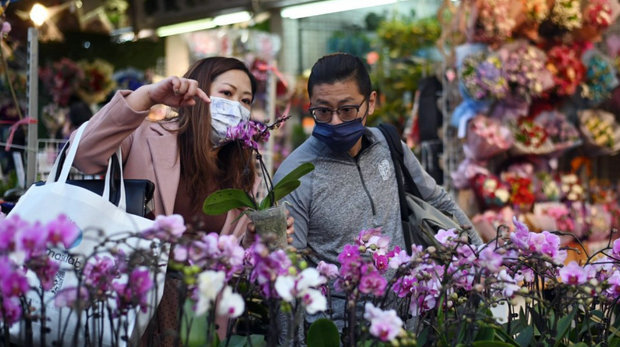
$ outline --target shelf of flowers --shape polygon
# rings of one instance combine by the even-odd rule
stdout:
[[[620,207],[617,182],[606,182],[587,165],[594,156],[614,156],[620,152],[620,127],[617,117],[601,106],[619,85],[613,58],[620,52],[611,50],[605,52],[596,44],[617,15],[616,5],[606,0],[583,2],[570,0],[513,2],[499,0],[461,3],[473,16],[467,42],[456,48],[459,89],[462,100],[451,115],[451,125],[457,128],[462,141],[464,158],[457,170],[451,173],[461,201],[475,202],[475,207],[468,210],[477,229],[486,241],[494,238],[500,225],[510,226],[514,216],[535,231],[556,230],[566,233],[561,237],[563,245],[580,249],[582,243],[589,253],[607,246],[609,242],[617,237],[612,231],[620,228]],[[566,261],[585,257],[585,253],[574,252]]]

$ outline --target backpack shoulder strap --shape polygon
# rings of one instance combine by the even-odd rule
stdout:
[[[401,140],[397,130],[393,125],[386,123],[382,123],[377,127],[380,129],[387,141],[395,168],[400,168],[400,170],[396,170],[399,187],[400,191],[404,182],[406,191],[407,191],[419,198],[422,198],[415,182],[412,178],[410,172],[404,164],[404,154]],[[400,177],[404,176],[404,180]],[[402,172],[402,174],[398,172]]]

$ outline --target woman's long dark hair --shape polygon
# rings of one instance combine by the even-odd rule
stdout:
[[[209,103],[198,101],[194,107],[184,107],[179,109],[178,124],[178,143],[180,150],[181,177],[185,180],[192,194],[191,198],[193,203],[201,203],[207,194],[215,190],[225,188],[237,188],[249,191],[253,188],[255,177],[255,163],[250,150],[244,148],[237,142],[230,143],[216,150],[213,146],[211,140],[211,117]],[[198,61],[191,66],[184,77],[198,81],[199,87],[209,94],[214,79],[225,72],[232,70],[240,70],[246,73],[251,81],[252,97],[254,97],[257,87],[257,83],[255,78],[243,62],[235,58],[221,57],[210,57]]]

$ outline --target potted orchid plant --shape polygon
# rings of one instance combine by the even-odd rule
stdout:
[[[231,209],[243,208],[255,225],[257,232],[269,246],[270,249],[279,248],[285,248],[287,244],[286,229],[286,206],[277,204],[279,200],[297,188],[300,184],[300,178],[314,169],[314,165],[308,162],[301,165],[287,175],[274,186],[259,150],[258,142],[265,141],[269,138],[269,131],[278,127],[291,116],[279,117],[272,125],[266,125],[252,120],[240,122],[237,126],[228,129],[226,140],[231,141],[236,141],[255,152],[266,187],[266,195],[260,202],[253,193],[238,189],[231,188],[219,190],[209,195],[205,200],[203,206],[203,212],[208,215],[216,215],[225,213]]]

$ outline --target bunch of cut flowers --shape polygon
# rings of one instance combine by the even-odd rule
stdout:
[[[553,86],[553,78],[550,71],[545,66],[547,58],[544,52],[523,40],[518,40],[513,42],[505,44],[499,49],[497,53],[501,60],[501,65],[503,74],[508,83],[511,95],[530,101],[533,97],[539,96],[544,92]]]
[[[578,0],[556,0],[549,14],[549,21],[555,26],[564,31],[570,31],[581,28],[583,19],[581,8],[581,2]]]
[[[80,65],[68,58],[62,58],[62,59],[39,69],[39,79],[52,98],[53,102],[62,107],[67,106],[70,98],[76,91],[81,81],[85,78],[85,73]]]
[[[514,29],[517,23],[513,16],[508,15],[521,9],[515,6],[515,2],[508,0],[479,0],[474,2],[474,6],[473,11],[475,18],[474,24],[470,35],[473,42],[493,43],[502,42],[511,37]]]
[[[504,97],[508,90],[508,85],[506,80],[501,71],[501,61],[497,55],[489,55],[484,52],[476,52],[465,57],[459,70],[459,80],[463,87],[466,96],[474,100],[481,100],[498,99]]]
[[[554,147],[554,153],[559,154],[568,149],[578,146],[582,143],[580,134],[576,127],[566,119],[566,116],[562,113],[556,110],[544,111],[536,116],[536,122],[544,128]]]
[[[110,92],[115,88],[116,83],[113,77],[114,71],[114,66],[110,63],[102,59],[96,59],[92,61],[81,60],[78,63],[84,73],[83,78],[79,83],[79,87],[76,91],[84,101],[90,104],[95,104],[103,101],[108,94]]]
[[[580,55],[575,46],[561,45],[556,45],[547,52],[547,59],[546,66],[553,76],[554,86],[548,93],[559,96],[571,96],[576,92],[577,88],[582,81],[585,75],[585,69]]]
[[[537,120],[530,117],[521,117],[511,123],[515,140],[515,141],[511,150],[514,154],[546,154],[551,153],[554,149],[553,145],[545,127],[538,123]]]
[[[467,133],[465,142],[463,146],[463,150],[466,157],[478,160],[484,160],[506,151],[512,146],[513,140],[513,136],[509,129],[501,124],[498,120],[481,115],[478,115],[469,121]]]
[[[509,203],[509,200],[511,196],[511,187],[506,183],[501,181],[496,175],[490,174],[487,175],[479,174],[472,179],[472,187],[476,196],[480,202],[480,205],[485,208],[497,208],[502,207]]]
[[[620,127],[615,120],[615,116],[607,111],[588,109],[579,111],[580,129],[584,136],[585,145],[592,150],[594,154],[612,155],[616,153],[620,150]]]
[[[594,49],[590,49],[583,55],[583,59],[586,70],[585,78],[581,86],[582,87],[581,96],[589,100],[594,104],[598,104],[608,98],[609,98],[613,89],[617,87],[619,83],[616,75],[616,71],[612,62],[599,51]]]

